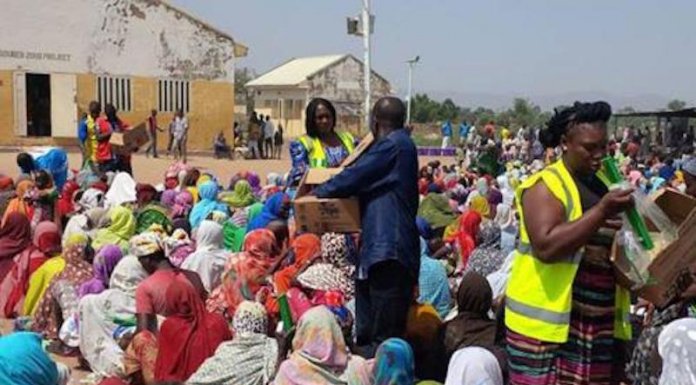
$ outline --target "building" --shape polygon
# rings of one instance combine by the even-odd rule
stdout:
[[[222,129],[230,141],[234,112],[234,72],[236,58],[246,56],[247,49],[231,37],[180,9],[160,0],[4,0],[0,17],[0,145],[77,145],[76,130],[78,119],[85,114],[90,100],[113,104],[118,108],[120,117],[131,125],[145,121],[153,108],[159,111],[159,125],[166,129],[176,109],[181,108],[187,111],[190,125],[189,149],[211,149],[214,135]],[[168,133],[160,133],[159,147],[166,146]]]
[[[247,83],[245,87],[253,89],[255,110],[265,116],[270,114],[272,120],[283,124],[288,137],[295,137],[304,134],[305,107],[311,98],[322,97],[332,101],[337,111],[338,118],[337,126],[341,129],[356,132],[360,129],[363,113],[364,91],[362,86],[364,77],[363,63],[350,54],[299,58],[292,59]],[[392,90],[388,81],[373,70],[371,82],[373,100],[391,94]]]

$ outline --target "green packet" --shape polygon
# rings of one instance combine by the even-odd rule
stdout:
[[[137,322],[136,317],[132,316],[130,317],[113,317],[113,319],[112,319],[114,323],[120,326],[127,327],[136,326]]]

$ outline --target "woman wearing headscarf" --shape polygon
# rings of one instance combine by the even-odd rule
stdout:
[[[37,334],[28,332],[16,332],[0,338],[0,383],[16,385],[66,385],[69,379],[68,369],[63,365],[58,366],[43,349],[41,337]]]
[[[199,186],[198,189],[200,200],[192,209],[189,217],[191,225],[194,230],[198,227],[203,220],[207,219],[208,215],[215,211],[227,212],[228,210],[226,206],[218,201],[218,185],[213,181],[207,181]]]
[[[445,323],[443,333],[445,349],[448,357],[458,350],[466,347],[477,346],[489,348],[494,346],[496,342],[496,322],[489,318],[488,314],[492,306],[492,292],[490,286],[485,278],[476,272],[469,272],[462,278],[457,294],[457,316],[452,320]]]
[[[183,263],[196,249],[196,244],[190,237],[189,233],[190,229],[177,228],[173,231],[172,235],[164,239],[163,242],[168,260],[176,267],[180,267]]]
[[[10,200],[16,196],[15,188],[13,179],[5,175],[0,175],[0,217],[4,216],[4,214],[9,204]]]
[[[86,259],[91,258],[88,238],[84,235],[75,235],[68,242],[62,256],[65,262],[63,270],[53,280],[47,289],[37,307],[37,311],[34,315],[33,329],[43,334],[47,339],[54,339],[58,338],[59,321],[56,316],[55,310],[60,310],[63,316],[63,320],[67,320],[71,316],[76,313],[78,304],[78,290],[83,283],[92,278],[92,267]]]
[[[23,180],[17,183],[15,191],[15,198],[11,199],[3,215],[2,222],[3,227],[7,222],[10,214],[17,213],[27,217],[30,219],[33,217],[34,208],[25,199],[27,195],[34,187],[34,181],[30,180]]]
[[[29,287],[29,280],[32,274],[41,267],[41,265],[51,257],[60,253],[61,247],[60,235],[59,230],[56,224],[52,222],[41,222],[35,230],[32,243],[14,258],[12,269],[0,285],[0,311],[6,318],[13,318],[20,314],[23,307],[25,296]],[[21,216],[22,219],[28,221],[25,217]]]
[[[233,208],[242,208],[247,207],[254,203],[255,199],[251,186],[248,181],[243,179],[236,182],[234,186],[234,190],[231,192],[220,193],[220,200],[228,205]]]
[[[397,338],[390,338],[380,344],[377,350],[374,362],[373,375],[373,385],[410,385],[415,384],[415,364],[414,355],[410,345],[404,340]]]
[[[455,233],[445,237],[445,242],[454,242],[459,246],[460,261],[457,263],[461,264],[457,268],[458,271],[465,269],[469,258],[476,246],[476,240],[482,219],[481,215],[476,211],[472,210],[468,210],[459,218],[458,228]]]
[[[187,218],[193,206],[193,198],[191,194],[187,191],[178,192],[174,200],[174,204],[171,209],[170,214],[172,219]]]
[[[225,248],[233,252],[237,252],[241,251],[247,231],[248,226],[250,221],[253,221],[256,217],[260,215],[263,209],[264,205],[257,202],[244,209],[239,209],[235,210],[231,218],[223,224],[224,242]]]
[[[418,279],[419,281],[419,293],[418,302],[422,304],[428,304],[433,306],[436,310],[440,318],[444,319],[450,311],[452,303],[446,268],[441,262],[431,257],[431,251],[429,250],[428,243],[425,239],[421,238],[421,251],[420,270]]]
[[[105,202],[107,207],[112,207],[119,206],[125,203],[137,202],[136,181],[127,173],[121,172],[116,175],[111,183],[109,189],[105,195]]]
[[[153,202],[156,198],[158,193],[154,186],[149,184],[138,183],[136,186],[136,200],[138,208],[142,208],[148,205]]]
[[[284,193],[277,193],[270,197],[265,203],[262,212],[255,219],[250,221],[246,231],[250,231],[265,228],[270,223],[276,220],[286,221],[288,219],[290,206],[290,199],[288,195]]]
[[[172,189],[167,189],[162,192],[160,199],[160,204],[164,207],[169,210],[171,210],[175,203],[175,201],[177,194],[178,194],[176,190]]]
[[[443,194],[431,193],[424,198],[419,207],[418,216],[423,218],[431,225],[433,229],[441,229],[446,227],[456,221],[456,217],[450,208],[448,199]]]
[[[69,180],[64,184],[57,203],[56,202],[59,217],[62,218],[75,211],[74,198],[75,193],[81,188],[74,180]]]
[[[198,273],[207,292],[210,292],[220,284],[222,275],[229,253],[222,248],[223,237],[222,228],[218,223],[210,220],[204,220],[200,225],[196,231],[196,250],[185,259],[181,265],[181,268]]]
[[[362,385],[372,384],[371,377],[366,361],[360,357],[349,353],[341,330],[333,313],[323,306],[318,306],[309,310],[300,318],[292,344],[292,353],[287,360],[282,363],[279,369],[274,382],[275,385],[315,385],[319,384]]]
[[[13,267],[13,258],[31,244],[31,225],[28,217],[20,213],[9,213],[0,229],[0,280],[4,279]]]
[[[99,294],[85,296],[79,302],[80,350],[95,375],[102,377],[116,376],[125,377],[125,371],[123,359],[124,351],[119,344],[119,339],[114,335],[122,335],[124,330],[129,330],[126,326],[135,324],[135,294],[138,284],[145,279],[148,275],[136,257],[130,254],[121,259],[112,273],[109,283],[109,288]]]
[[[502,265],[505,259],[506,255],[501,249],[501,232],[500,227],[495,223],[490,221],[481,226],[479,233],[477,237],[478,245],[471,254],[468,260],[465,271],[473,271],[478,273],[485,277],[499,269]]]
[[[255,300],[256,295],[262,287],[266,286],[266,280],[268,276],[270,267],[275,263],[278,253],[275,236],[270,230],[263,229],[250,232],[245,239],[243,251],[232,255],[228,260],[222,278],[222,282],[212,293],[207,302],[208,311],[214,311],[224,314],[228,319],[232,319],[237,306],[244,300]]]
[[[268,337],[268,317],[265,309],[260,303],[245,301],[240,304],[235,313],[232,324],[234,337],[231,341],[223,342],[217,349],[212,357],[208,358],[194,374],[187,381],[187,385],[264,385],[269,383],[275,374],[278,360],[278,352],[279,348],[276,339]]]
[[[492,214],[489,202],[485,197],[481,196],[477,196],[472,199],[470,204],[469,209],[478,213],[482,218],[486,218],[490,219]]]
[[[696,383],[696,319],[692,318],[684,318],[675,321],[666,326],[660,335],[658,341],[658,352],[662,359],[662,373],[659,379],[659,385],[686,384],[691,384]]]
[[[93,277],[81,285],[78,291],[78,296],[81,298],[89,294],[99,294],[108,288],[109,282],[111,275],[119,261],[124,257],[120,247],[113,245],[107,245],[102,247],[95,257],[92,265],[93,273]]]
[[[488,350],[480,347],[468,347],[456,351],[450,360],[447,372],[447,377],[444,385],[465,385],[469,384],[492,385],[502,385],[505,383],[503,374],[498,360],[495,355]]]
[[[293,282],[302,271],[315,260],[321,256],[321,250],[322,244],[320,238],[313,234],[308,233],[301,235],[294,239],[290,247],[290,251],[294,257],[294,262],[290,265],[275,273],[273,279],[276,293],[281,294],[286,293],[291,287]]]
[[[155,366],[155,380],[160,381],[186,381],[202,365],[205,360],[213,355],[220,344],[225,341],[230,340],[232,336],[227,323],[221,315],[207,312],[204,304],[198,293],[192,285],[179,281],[171,282],[166,292],[167,306],[170,310],[170,314],[162,324],[158,336],[158,354]]]
[[[110,223],[108,227],[103,229],[98,230],[92,243],[92,247],[97,250],[108,244],[114,244],[119,246],[122,250],[127,251],[129,239],[132,237],[136,229],[136,223],[135,218],[131,210],[122,206],[115,206],[110,209],[108,215],[110,219]]]

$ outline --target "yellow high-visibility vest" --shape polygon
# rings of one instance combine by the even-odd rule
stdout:
[[[525,181],[516,191],[516,202],[520,219],[520,242],[515,254],[506,292],[506,303],[505,322],[507,327],[516,333],[542,341],[554,343],[565,343],[568,339],[572,302],[572,287],[582,255],[583,249],[579,250],[574,254],[552,263],[546,263],[535,257],[525,225],[522,207],[522,194],[541,180],[550,191],[563,205],[567,222],[578,220],[583,214],[580,197],[576,184],[563,162],[559,160]],[[631,326],[627,316],[630,306],[630,295],[625,289],[616,286],[614,334],[616,338],[627,340],[631,338]]]
[[[304,135],[299,138],[300,143],[304,146],[307,151],[310,165],[310,168],[328,168],[328,162],[322,143],[318,138],[314,138],[307,135]],[[354,138],[349,132],[337,132],[338,137],[343,145],[347,150],[350,155],[354,150]]]

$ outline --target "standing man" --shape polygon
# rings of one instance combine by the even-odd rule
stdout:
[[[365,357],[373,357],[377,346],[387,338],[404,336],[408,310],[412,302],[419,272],[419,237],[415,222],[419,202],[417,181],[418,167],[417,151],[408,131],[404,128],[406,107],[400,99],[392,97],[378,99],[372,110],[371,129],[376,141],[355,163],[315,190],[316,196],[322,198],[345,198],[356,195],[360,202],[362,221],[362,243],[357,264],[356,307],[357,343]]]
[[[469,124],[465,121],[462,121],[462,122],[459,127],[459,145],[462,146],[466,143],[470,128]]]
[[[275,130],[274,124],[272,122],[269,115],[267,115],[265,124],[263,129],[264,133],[264,150],[267,158],[269,159],[273,158],[273,142]]]
[[[261,115],[260,113],[258,122],[259,126],[259,134],[257,138],[257,146],[260,158],[265,159],[264,143],[265,131],[265,127],[266,123],[262,114]]]
[[[157,149],[157,131],[164,132],[164,130],[158,126],[157,121],[157,110],[152,108],[150,117],[148,119],[148,131],[150,139],[150,146],[146,149],[145,153],[148,158],[151,151],[154,158],[158,158]]]
[[[91,101],[88,108],[89,113],[80,123],[78,127],[78,135],[82,157],[82,168],[88,167],[93,169],[96,165],[97,143],[97,131],[98,131],[96,123],[101,113],[101,104],[97,101]]]
[[[441,129],[442,137],[442,149],[449,147],[453,133],[453,132],[450,120],[448,120],[442,125]]]
[[[277,159],[281,159],[281,155],[284,142],[283,137],[283,127],[281,122],[278,126],[274,133],[274,157]]]
[[[178,109],[170,130],[171,130],[174,138],[173,145],[174,155],[175,159],[181,159],[185,164],[187,159],[186,152],[186,143],[188,128],[188,122],[186,117],[185,117],[182,109]]]

